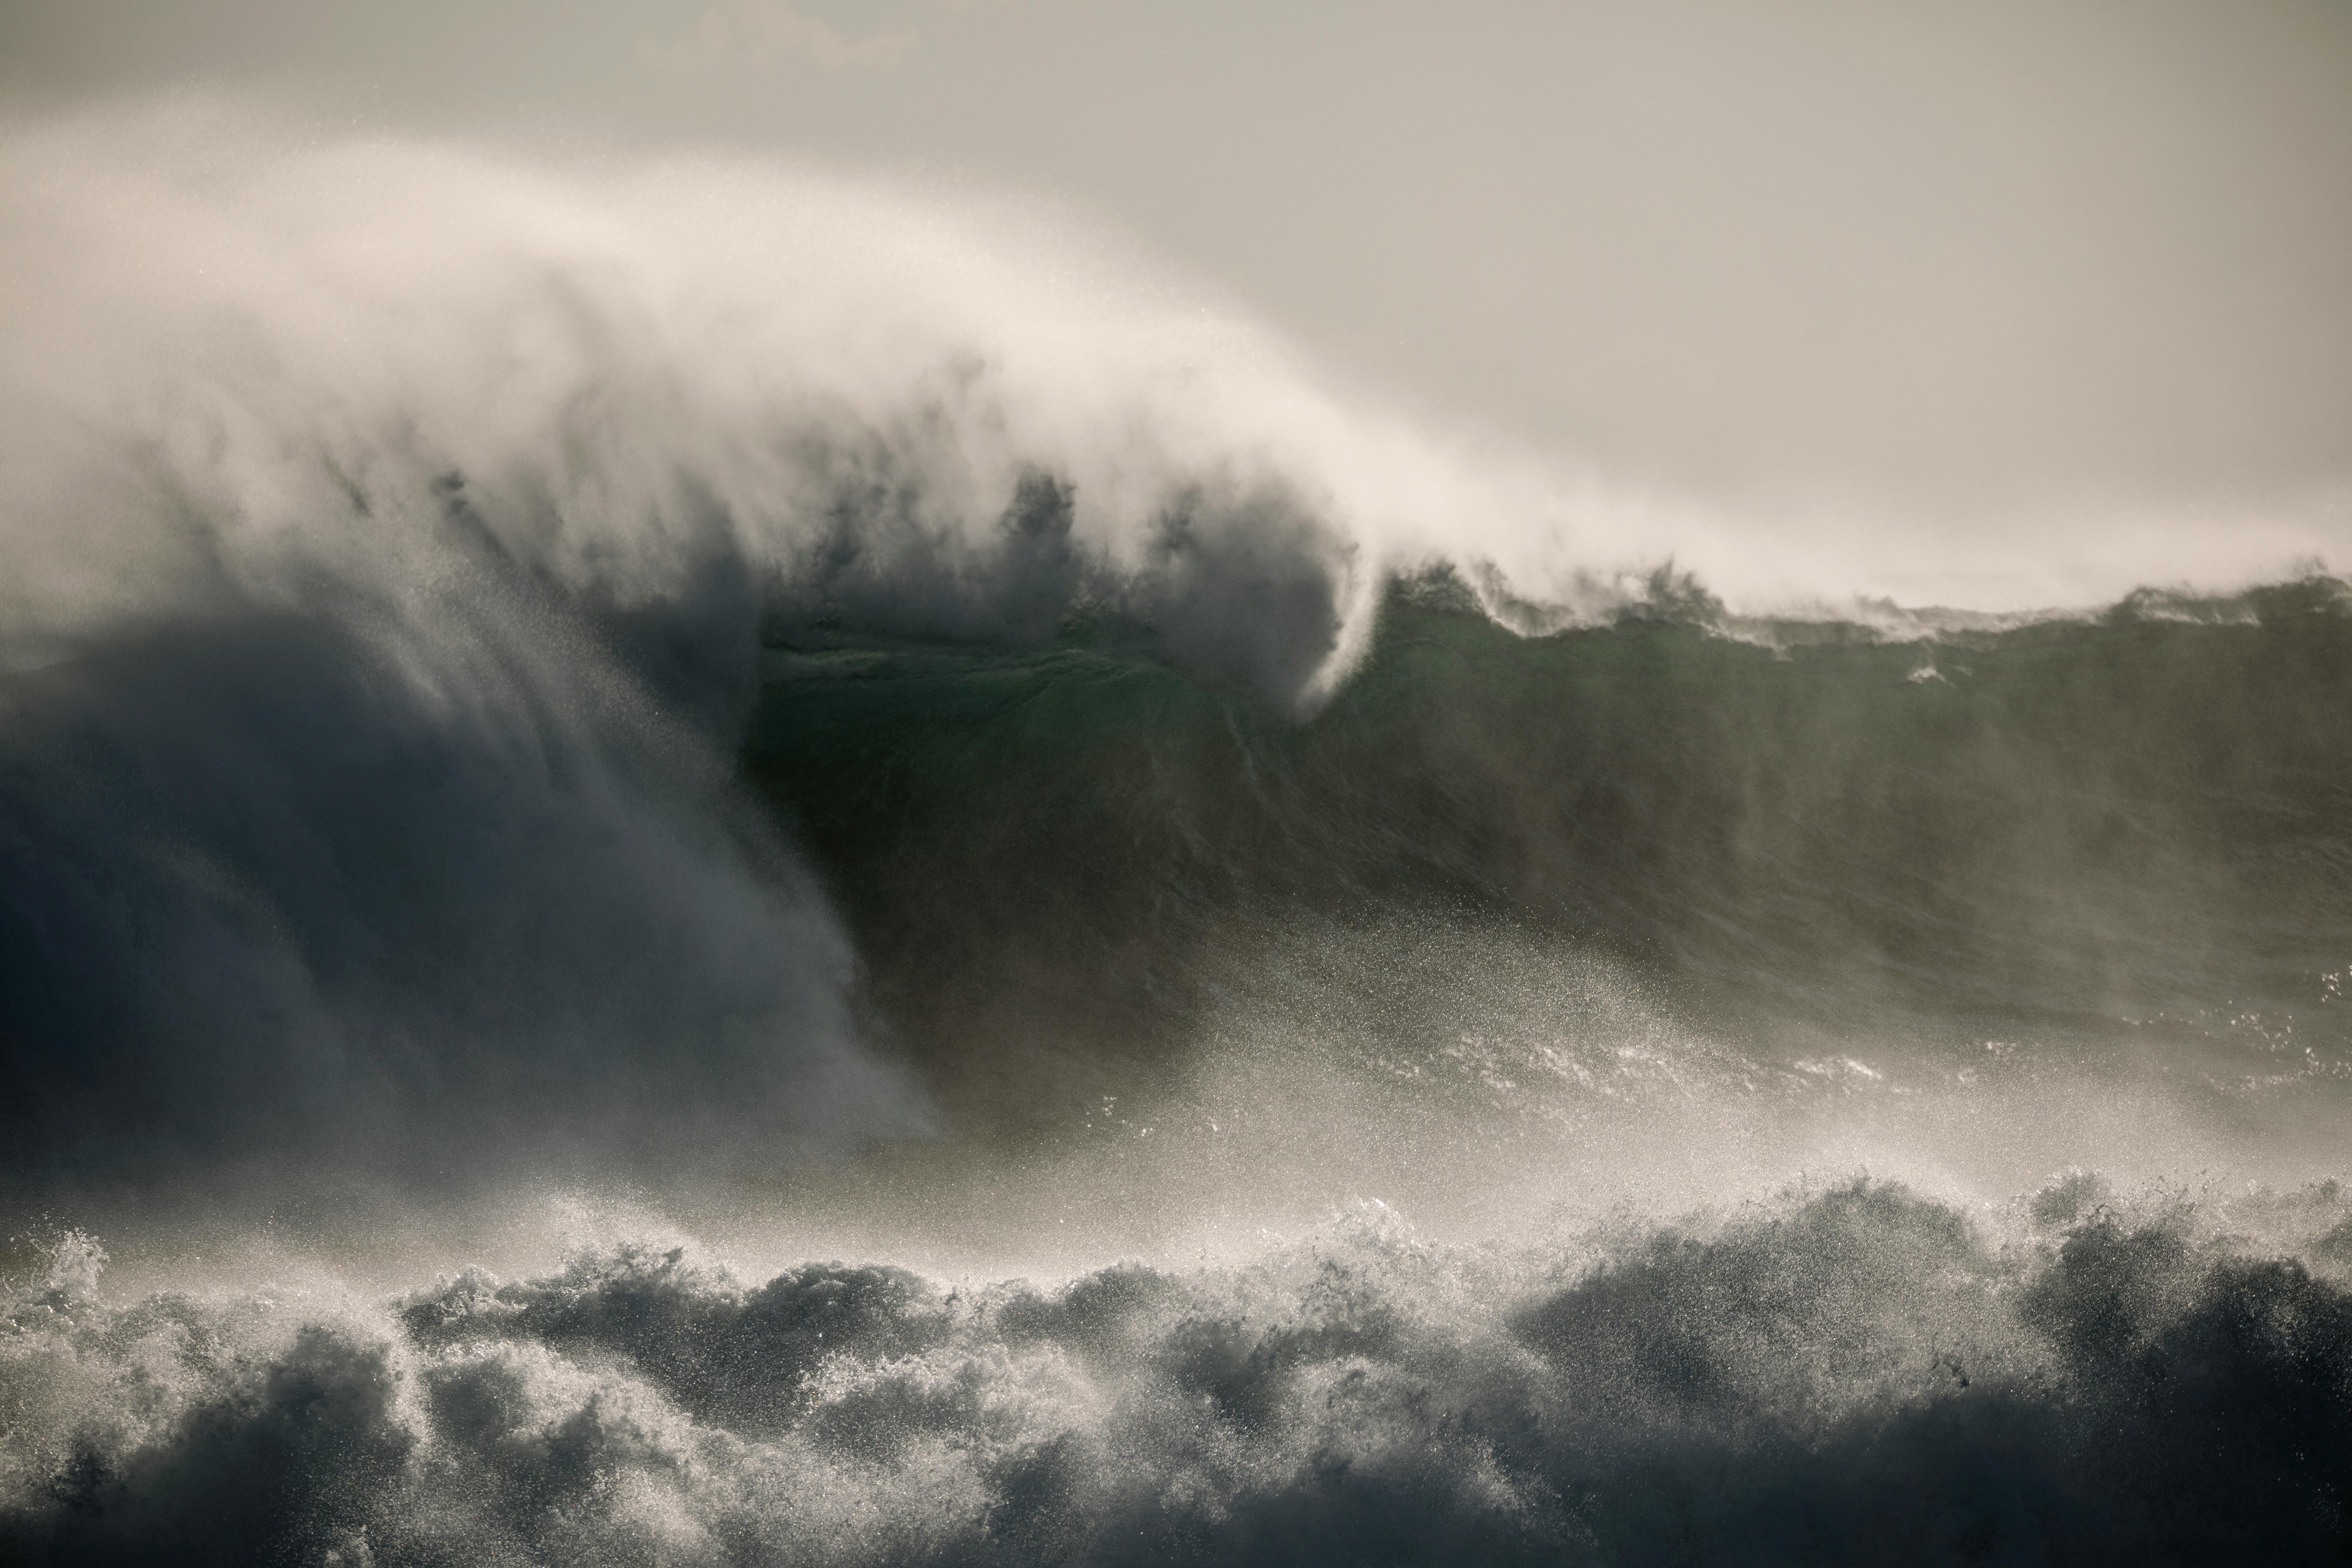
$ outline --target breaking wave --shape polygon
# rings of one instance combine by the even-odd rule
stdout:
[[[1146,625],[1158,657],[1291,707],[1341,676],[1377,574],[1306,461],[1257,445],[1337,439],[1334,411],[1276,373],[1244,411],[1234,351],[1183,322],[1076,305],[904,201],[812,176],[701,163],[564,178],[446,149],[375,143],[294,153],[225,119],[200,128],[86,123],[28,128],[6,154],[7,333],[26,349],[0,384],[11,482],[0,561],[0,1038],[7,1048],[0,1114],[15,1207],[179,1185],[490,1185],[516,1172],[689,1182],[929,1127],[924,1093],[858,1039],[850,945],[784,838],[733,776],[763,637],[841,614],[898,635],[1037,637],[1079,608]]]
[[[0,1556],[35,1562],[2320,1561],[2352,1546],[2352,1213],[2338,1184],[2352,1079],[2352,592],[2322,563],[2259,560],[2198,587],[2127,537],[2089,607],[1903,608],[1839,557],[1729,539],[1721,520],[1407,426],[1327,387],[1270,333],[1064,233],[839,178],[715,158],[554,168],[418,142],[292,143],[231,115],[20,124],[0,156],[0,1216],[14,1232],[0,1361]],[[601,1215],[558,1264],[559,1215]]]

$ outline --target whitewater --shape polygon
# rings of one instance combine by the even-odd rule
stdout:
[[[2111,500],[1969,523],[1818,498],[1745,512],[1403,415],[1323,374],[1274,328],[1063,213],[735,155],[531,157],[430,139],[322,136],[186,105],[12,122],[0,154],[0,1560],[35,1563],[2336,1562],[2352,1543],[2352,510],[2335,494],[2162,511]]]

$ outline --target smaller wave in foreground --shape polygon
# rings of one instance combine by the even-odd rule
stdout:
[[[953,1289],[893,1267],[808,1263],[754,1285],[684,1246],[627,1245],[577,1256],[556,1276],[508,1283],[474,1270],[388,1304],[332,1310],[265,1299],[104,1300],[95,1244],[68,1237],[9,1302],[0,1373],[15,1418],[0,1462],[0,1552],[25,1563],[604,1563],[1698,1561],[2321,1561],[2352,1546],[2341,1489],[2352,1458],[2352,1196],[2336,1183],[2220,1202],[2119,1197],[2082,1172],[1973,1217],[1896,1186],[1857,1181],[1672,1227],[1628,1225],[1521,1251],[1432,1247],[1376,1206],[1241,1267],[1174,1272],[1128,1263],[1045,1289],[1018,1281]]]

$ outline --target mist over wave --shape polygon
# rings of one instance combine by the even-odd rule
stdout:
[[[1276,337],[1066,225],[742,159],[532,163],[422,141],[299,141],[230,113],[20,123],[0,163],[0,1210],[9,1227],[0,1544],[30,1561],[1492,1561],[2322,1559],[2343,1551],[2352,1399],[2343,1164],[2352,1058],[2352,591],[2311,553],[2341,522],[2290,510],[2225,535],[2177,516],[2047,540],[1740,520],[1412,426],[1324,383]]]

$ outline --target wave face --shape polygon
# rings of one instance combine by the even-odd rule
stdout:
[[[1668,597],[1601,627],[1525,639],[1494,624],[1448,574],[1399,584],[1365,665],[1325,710],[1297,723],[1116,649],[1116,631],[1081,625],[1051,651],[906,647],[841,634],[772,651],[747,752],[751,776],[785,805],[828,871],[878,992],[909,1035],[940,1056],[1036,1037],[1165,1058],[1231,984],[1237,927],[1253,953],[1297,931],[1400,924],[1510,928],[1521,941],[1610,960],[1673,995],[1685,1017],[1754,1048],[1801,1031],[1966,1048],[2021,1033],[2096,1050],[2147,1044],[2188,1074],[2297,1072],[2326,1083],[2352,1069],[2339,976],[2352,941],[2352,616],[2344,585],[2325,577],[2214,602],[2141,595],[2098,617],[1893,643],[1857,626],[1791,622],[1729,638]],[[1100,1089],[1082,1062],[1052,1068],[1076,1104]],[[1021,1104],[1059,1114],[1045,1082],[1023,1086]]]
[[[1050,234],[828,176],[708,159],[561,170],[407,142],[308,145],[222,115],[22,125],[1,159],[0,412],[0,1558],[37,1563],[2326,1561],[2352,1548],[2352,1212],[2340,1184],[2352,1087],[2352,588],[2320,566],[2124,595],[2076,613],[1899,609],[1836,553],[1717,549],[1694,571],[1659,564],[1692,512],[1416,430],[1326,387],[1271,335]],[[2135,547],[2137,581],[2189,574]]]

